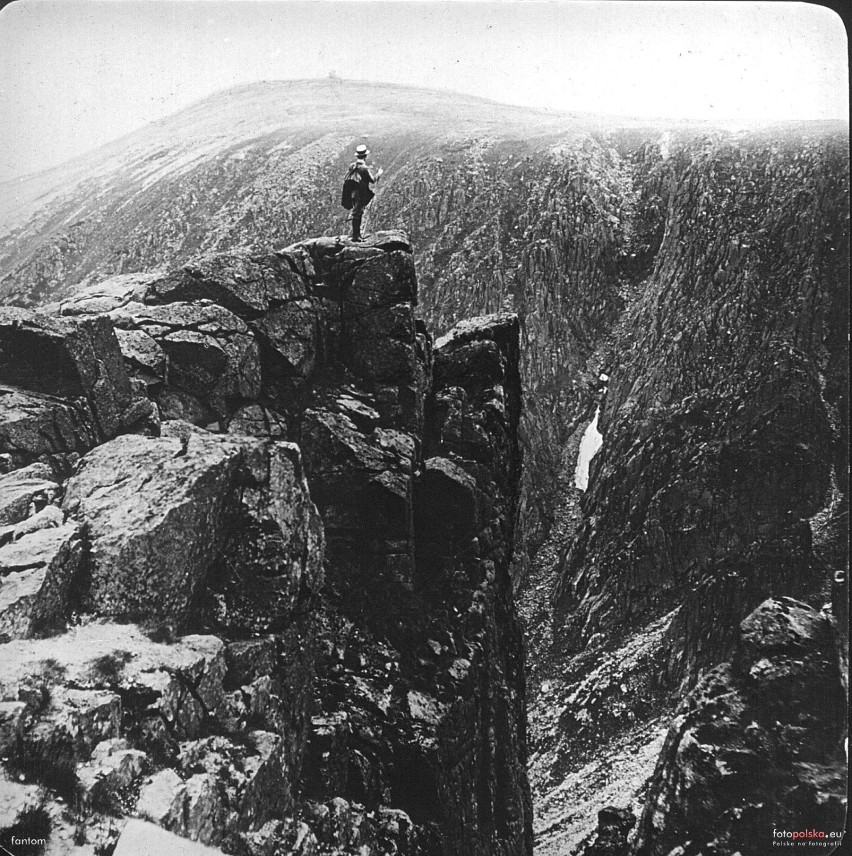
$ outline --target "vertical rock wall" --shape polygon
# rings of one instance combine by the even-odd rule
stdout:
[[[568,655],[558,760],[570,763],[571,724],[591,713],[597,753],[627,755],[624,720],[670,724],[652,777],[647,767],[631,782],[629,768],[618,789],[600,788],[598,826],[578,852],[606,856],[718,853],[760,856],[779,846],[837,845],[846,812],[845,689],[848,684],[848,346],[848,140],[842,135],[805,135],[777,128],[745,135],[685,135],[634,152],[636,199],[634,226],[637,272],[649,274],[620,322],[600,422],[604,445],[592,463],[589,490],[581,499],[582,520],[560,571],[555,607],[556,650]],[[621,679],[621,722],[595,701],[609,669]],[[575,764],[567,777],[582,800],[586,769]],[[792,841],[792,831],[806,828],[824,841]],[[629,652],[639,649],[647,656],[639,666]]]
[[[435,347],[416,313],[416,279],[410,249],[402,233],[381,233],[363,245],[322,238],[267,255],[206,256],[167,276],[124,276],[92,287],[61,307],[59,319],[19,310],[0,327],[0,381],[9,384],[0,430],[5,469],[0,539],[3,709],[4,799],[24,819],[32,788],[45,787],[53,843],[84,855],[111,851],[129,815],[215,848],[239,854],[526,854],[532,848],[526,767],[523,647],[512,603],[510,578],[521,467],[517,434],[521,407],[518,320],[513,314],[482,318],[458,328]],[[39,381],[35,354],[42,341],[67,369],[49,390]],[[77,357],[77,340],[92,344],[93,355]]]
[[[576,649],[596,633],[613,636],[677,607],[669,635],[670,657],[663,671],[676,680],[722,660],[733,642],[739,622],[769,594],[800,595],[821,585],[826,567],[813,560],[814,516],[830,504],[834,490],[838,514],[845,508],[847,411],[845,345],[839,332],[848,317],[848,228],[842,212],[849,196],[845,143],[830,138],[816,142],[755,137],[739,140],[700,140],[673,153],[666,168],[664,231],[651,281],[627,327],[602,413],[603,448],[593,464],[594,479],[583,501],[584,522],[563,569],[557,603],[568,647]]]

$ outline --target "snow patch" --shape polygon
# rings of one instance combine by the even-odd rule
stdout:
[[[597,453],[602,446],[603,436],[598,430],[598,421],[600,413],[600,407],[598,407],[592,421],[587,428],[581,441],[575,472],[574,483],[576,488],[583,491],[587,490],[589,481],[589,472],[591,460]]]

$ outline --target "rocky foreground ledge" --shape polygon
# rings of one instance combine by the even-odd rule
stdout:
[[[130,274],[99,283],[43,313],[3,307],[0,316],[0,836],[46,837],[45,854],[135,854],[144,840],[165,851],[272,856],[322,854],[530,854],[531,812],[526,776],[523,653],[509,581],[520,473],[518,323],[512,314],[474,319],[434,345],[416,311],[416,276],[406,235],[388,231],[359,245],[324,237],[264,255],[224,254],[204,257],[168,275]]]

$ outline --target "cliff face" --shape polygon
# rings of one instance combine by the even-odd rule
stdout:
[[[848,228],[841,212],[849,192],[843,145],[830,139],[815,143],[755,137],[744,141],[714,141],[682,148],[670,156],[664,234],[650,282],[627,322],[600,420],[606,443],[593,465],[595,477],[583,502],[584,522],[566,560],[557,597],[568,645],[578,646],[599,632],[609,636],[676,609],[667,640],[667,675],[677,680],[725,657],[741,619],[770,594],[800,595],[825,583],[825,566],[814,561],[812,517],[831,503],[831,485],[836,484],[836,512],[845,507],[845,461],[848,426],[843,329],[848,313]]]
[[[845,732],[845,705],[830,617],[790,598],[766,601],[741,624],[730,661],[711,670],[682,702],[671,725],[654,774],[632,852],[646,856],[669,853],[678,846],[697,853],[712,848],[725,853],[762,854],[776,846],[777,834],[810,829],[822,836],[808,842],[835,850],[846,820],[846,760],[841,739]]]
[[[536,810],[536,852],[618,856],[631,852],[761,854],[773,845],[764,830],[819,813],[819,804],[834,807],[820,818],[826,829],[838,829],[845,777],[836,707],[848,674],[847,562],[848,476],[848,164],[846,136],[794,134],[777,129],[743,136],[680,135],[621,148],[634,176],[628,260],[624,264],[626,310],[595,343],[588,367],[601,371],[599,388],[586,393],[600,400],[601,449],[592,460],[587,491],[568,485],[561,491],[554,531],[536,558],[519,600],[529,644],[530,774]],[[804,622],[801,637],[778,662],[764,615],[766,598],[797,598],[803,611],[831,604],[822,619]],[[738,653],[744,618],[750,639],[748,666]],[[761,636],[767,635],[766,674],[756,664]],[[800,666],[807,692],[786,690],[784,674],[799,688]],[[576,455],[583,425],[566,446]],[[712,668],[712,691],[699,681]],[[714,768],[717,755],[732,757]],[[714,732],[716,717],[728,724]],[[810,661],[804,649],[821,652]]]
[[[319,238],[275,253],[209,255],[169,274],[122,276],[83,291],[52,315],[5,308],[0,316],[0,369],[4,385],[0,612],[5,831],[41,824],[51,831],[48,852],[105,853],[130,852],[144,822],[232,853],[521,854],[531,850],[531,811],[526,777],[523,646],[514,613],[510,579],[521,471],[518,430],[521,409],[518,320],[510,314],[474,319],[434,343],[415,314],[417,283],[406,235],[380,232],[364,245]],[[36,812],[39,787],[47,799]]]

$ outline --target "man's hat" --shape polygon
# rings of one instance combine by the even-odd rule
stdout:
[[[366,157],[370,153],[366,145],[362,145],[357,146],[355,153],[357,157],[361,158]]]

